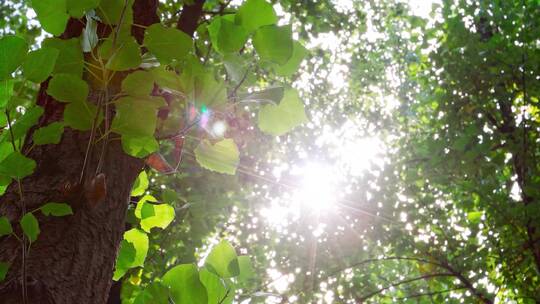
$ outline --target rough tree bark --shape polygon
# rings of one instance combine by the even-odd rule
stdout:
[[[125,155],[118,140],[109,141],[101,171],[106,177],[107,196],[98,205],[91,207],[84,194],[84,186],[77,185],[85,157],[86,146],[90,137],[90,132],[82,132],[66,128],[61,141],[58,145],[35,146],[28,155],[37,162],[35,173],[21,181],[24,198],[24,205],[19,196],[17,182],[12,183],[8,188],[5,195],[0,198],[0,214],[8,217],[13,224],[16,234],[23,235],[17,223],[22,214],[35,209],[47,202],[66,202],[72,206],[74,214],[66,217],[46,217],[35,211],[40,224],[41,232],[36,242],[32,244],[24,262],[25,267],[28,303],[81,304],[106,303],[118,248],[123,234],[126,210],[132,183],[143,166],[144,161]],[[23,285],[22,275],[23,271],[22,244],[13,236],[0,237],[0,261],[9,262],[10,268],[7,277],[0,285],[0,303],[22,303]],[[61,119],[64,106],[46,94],[47,82],[41,85],[37,103],[46,111],[38,124],[42,126]],[[134,23],[148,25],[159,21],[156,12],[158,0],[135,0],[133,7],[134,11]],[[82,28],[80,21],[71,20],[62,38],[78,36]],[[95,176],[99,153],[95,153],[89,158],[86,175],[89,181]],[[140,43],[143,37],[143,30],[134,27],[132,33]],[[31,143],[28,139],[23,148],[25,152]]]

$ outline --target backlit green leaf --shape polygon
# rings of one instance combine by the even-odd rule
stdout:
[[[17,36],[9,35],[0,38],[0,79],[4,79],[8,78],[13,71],[22,63],[26,55],[28,50],[28,46],[25,40]]]
[[[36,166],[36,162],[32,159],[26,157],[19,152],[15,151],[8,155],[0,164],[0,174],[3,175],[9,176],[15,179],[21,179],[32,174]]]
[[[158,150],[159,148],[159,144],[154,136],[143,136],[135,137],[127,135],[122,135],[121,139],[123,150],[129,155],[139,158],[143,158]]]
[[[143,199],[138,202],[135,212],[136,217],[137,217],[141,220],[140,223],[142,229],[147,232],[150,232],[151,228],[158,227],[164,229],[173,221],[175,215],[173,207],[167,204],[154,204],[146,202],[147,201]]]
[[[213,47],[220,53],[226,53],[237,52],[243,47],[247,40],[248,36],[248,32],[242,27],[235,24],[233,20],[229,20],[232,15],[228,15],[223,17],[215,18],[212,22],[208,27],[208,29],[211,39]]]
[[[243,256],[238,256],[238,261],[240,272],[238,279],[239,282],[245,282],[254,277],[255,273],[252,267],[251,261],[250,257],[246,255],[241,255]]]
[[[163,284],[169,288],[172,298],[175,303],[207,303],[208,301],[206,289],[199,279],[199,274],[196,265],[192,264],[183,264],[174,267],[167,272],[162,279]]]
[[[4,80],[0,80],[0,109],[2,109],[6,107],[8,103],[8,102],[13,94],[13,90],[14,80],[12,79],[6,79]]]
[[[107,24],[118,24],[120,21],[123,9],[126,2],[125,0],[101,0],[98,7],[97,12],[101,18],[102,21]],[[133,4],[133,0],[128,0],[127,5],[124,17],[123,24],[132,24],[133,12],[132,8]]]
[[[296,91],[291,89],[285,91],[284,98],[278,105],[268,104],[261,108],[258,115],[258,125],[261,130],[269,134],[279,136],[289,131],[307,121],[303,104],[300,100]]]
[[[293,46],[293,50],[292,55],[289,59],[285,64],[276,66],[274,69],[278,75],[288,77],[296,73],[300,65],[304,58],[308,53],[307,49],[303,45],[296,41],[294,41]]]
[[[8,218],[4,216],[0,217],[0,237],[11,234],[13,232],[12,227]]]
[[[198,163],[204,168],[221,173],[230,174],[232,175],[236,173],[236,169],[239,161],[239,152],[236,143],[231,139],[224,139],[212,145],[209,141],[205,140],[200,143],[195,150],[195,156]]]
[[[63,33],[66,27],[69,17],[67,13],[67,9],[66,0],[32,0],[31,5],[34,10],[41,25],[44,30],[55,36],[57,36]]]
[[[146,137],[153,136],[157,122],[157,112],[158,108],[166,105],[165,101],[160,97],[153,97],[149,96],[145,98],[136,98],[129,96],[123,97],[115,101],[116,107],[116,114],[113,120],[112,126],[112,130],[122,135],[126,135],[132,137]]]
[[[191,38],[186,34],[178,29],[165,27],[158,23],[152,25],[146,29],[144,44],[156,57],[161,63],[165,64],[169,63],[173,60],[181,60],[191,51],[193,42]]]
[[[54,122],[46,126],[38,129],[33,133],[33,140],[34,144],[38,145],[53,144],[58,144],[61,140],[64,129],[64,124],[61,122]]]
[[[27,110],[25,114],[16,121],[12,126],[12,132],[3,132],[0,138],[5,139],[11,140],[11,133],[13,134],[13,140],[15,141],[24,137],[29,129],[36,124],[43,113],[44,112],[43,108],[39,106],[35,106]]]
[[[143,170],[138,176],[134,183],[133,188],[131,192],[131,196],[139,196],[143,195],[148,187],[149,183],[148,177],[146,171]]]
[[[218,276],[211,272],[206,269],[202,269],[199,274],[200,280],[205,287],[207,291],[208,299],[208,304],[217,304],[230,303],[229,299],[225,299],[225,297],[233,299],[234,292],[230,291],[227,293],[228,289],[224,284],[222,279]]]
[[[124,241],[121,248],[119,256],[117,260],[117,264],[113,278],[115,281],[121,278],[129,268],[143,266],[147,255],[149,242],[147,234],[140,230],[135,228],[129,230],[124,233]],[[132,248],[135,252],[135,256],[132,255]],[[122,253],[123,247],[127,247],[124,249],[124,253]],[[131,246],[126,244],[131,244]]]
[[[263,26],[256,31],[253,40],[253,44],[257,52],[261,59],[277,63],[278,64],[283,65],[287,63],[291,57],[293,52],[293,44],[291,27],[289,25],[281,26],[270,25],[268,26]]]
[[[205,261],[205,265],[210,270],[218,275],[223,278],[228,278],[237,276],[240,273],[238,261],[235,249],[230,243],[223,239],[221,242],[214,246],[210,253],[207,257]]]
[[[236,17],[236,22],[242,25],[247,31],[251,32],[262,26],[276,24],[277,22],[277,17],[275,12],[271,4],[264,0],[246,0],[238,10]]]
[[[29,240],[31,242],[35,242],[40,232],[39,224],[35,216],[30,212],[28,212],[21,218],[20,223],[22,230]]]
[[[40,208],[43,214],[47,216],[51,215],[56,216],[64,216],[73,214],[73,212],[71,206],[65,203],[57,203],[51,202],[44,205]]]

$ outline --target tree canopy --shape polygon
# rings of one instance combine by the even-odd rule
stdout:
[[[536,0],[504,1],[416,1],[160,0],[156,15],[143,14],[154,1],[132,0],[7,0],[0,8],[0,137],[0,194],[8,198],[0,204],[0,242],[15,241],[22,251],[0,250],[0,292],[13,281],[21,281],[26,304],[26,262],[52,221],[71,222],[80,212],[91,212],[116,190],[109,185],[133,182],[101,174],[111,153],[121,153],[141,165],[129,195],[125,195],[126,212],[117,221],[124,229],[117,253],[112,279],[120,294],[108,296],[110,303],[203,303],[540,303],[540,147],[540,2]],[[65,172],[41,164],[64,161],[47,155],[48,147],[68,145],[82,133],[82,163],[75,163],[77,175],[51,181],[41,202],[29,202],[24,198],[39,190],[22,182],[46,169],[61,177]],[[70,200],[75,192],[84,197],[85,207]]]

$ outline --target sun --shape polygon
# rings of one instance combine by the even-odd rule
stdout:
[[[336,183],[337,179],[336,172],[329,165],[318,163],[309,163],[298,170],[299,176],[299,186],[293,195],[293,200],[297,202],[302,208],[318,212],[324,211],[329,209],[334,205],[337,200],[337,195]]]

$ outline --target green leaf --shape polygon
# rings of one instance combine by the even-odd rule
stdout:
[[[129,268],[138,267],[143,266],[145,261],[148,250],[149,242],[147,234],[140,230],[135,228],[129,230],[124,233],[124,238],[117,262],[117,264],[113,278],[116,281],[122,277]],[[135,252],[135,256],[132,255],[132,248]],[[126,243],[130,244],[133,246],[123,245]],[[121,249],[125,247],[127,249]]]
[[[165,273],[162,279],[162,283],[170,289],[172,299],[176,303],[207,303],[208,301],[207,292],[200,280],[196,265],[192,264],[183,264],[174,267]]]
[[[56,38],[47,38],[42,42],[42,47],[49,47],[57,49],[59,52],[58,58],[61,60],[56,60],[55,66],[52,74],[64,73],[73,74],[79,78],[82,78],[84,63],[83,53],[80,44],[79,40],[77,38],[67,39],[67,40]]]
[[[244,77],[246,73],[247,69],[246,65],[243,59],[239,56],[235,54],[228,54],[224,56],[223,61],[226,71],[231,80],[235,83],[240,83]]]
[[[467,215],[467,219],[472,223],[479,223],[483,214],[483,211],[476,211],[472,212],[469,212]]]
[[[97,11],[102,21],[106,24],[119,24],[121,16],[126,0],[101,0]],[[123,24],[131,24],[133,17],[133,12],[132,8],[133,4],[133,0],[128,0],[126,11],[124,17]]]
[[[55,64],[59,54],[58,50],[54,48],[45,47],[34,51],[30,52],[27,56],[22,66],[24,76],[29,80],[38,83],[45,81],[53,71]]]
[[[131,156],[139,158],[143,158],[158,150],[159,148],[159,144],[153,136],[149,136],[135,137],[127,135],[122,135],[121,139],[122,145],[124,152]]]
[[[33,140],[34,144],[38,145],[53,144],[57,144],[61,141],[62,135],[64,131],[64,124],[61,122],[54,122],[46,126],[38,129],[33,133]]]
[[[169,304],[169,292],[168,288],[164,286],[158,281],[154,281],[144,289],[144,291],[139,294],[133,303],[136,304]]]
[[[215,18],[208,27],[209,32],[213,47],[219,52],[225,54],[239,51],[244,45],[246,43],[248,36],[248,32],[242,27],[235,24],[232,20],[228,20],[234,15],[229,15],[222,17]]]
[[[143,195],[148,187],[149,183],[148,177],[146,171],[143,170],[138,176],[134,184],[131,192],[131,196],[139,196]]]
[[[276,24],[277,22],[277,16],[271,4],[263,0],[246,0],[238,10],[236,17],[236,22],[242,25],[247,31],[251,32],[257,29],[262,26]]]
[[[77,19],[79,19],[83,17],[84,13],[88,11],[97,7],[100,1],[101,0],[67,0],[67,12],[73,17]]]
[[[67,13],[67,9],[66,0],[32,0],[31,5],[35,12],[40,23],[42,28],[46,31],[55,36],[57,36],[63,33],[66,27],[69,17]]]
[[[64,121],[66,125],[74,129],[83,131],[90,130],[92,127],[94,119],[97,113],[97,109],[96,105],[90,103],[86,102],[72,102],[67,105],[64,110]],[[103,118],[101,111],[97,121],[97,125],[100,125]]]
[[[32,174],[36,166],[36,162],[32,159],[26,157],[19,152],[15,151],[6,157],[0,164],[0,174],[5,175],[11,177],[15,179],[21,179]]]
[[[28,46],[25,40],[17,36],[9,35],[0,38],[0,79],[4,79],[9,78],[12,72],[16,70],[19,65],[23,62],[28,50]]]
[[[22,230],[24,233],[28,238],[30,242],[35,242],[40,232],[39,224],[35,216],[30,212],[28,212],[21,218],[20,223]]]
[[[13,232],[12,227],[8,218],[4,216],[0,217],[0,237],[11,234]]]
[[[120,242],[120,247],[115,267],[115,271],[113,275],[113,280],[117,281],[124,276],[124,275],[131,267],[135,259],[136,253],[135,246],[131,243],[124,239]]]
[[[235,249],[233,247],[230,243],[223,239],[220,243],[215,246],[207,257],[205,261],[205,266],[211,271],[223,278],[228,278],[238,276],[240,272],[239,265]]]
[[[246,95],[240,95],[241,101],[256,102],[269,102],[277,104],[283,99],[285,91],[284,87],[270,87],[263,90],[254,92]]]
[[[50,215],[57,216],[61,216],[72,215],[73,213],[71,206],[65,203],[57,203],[51,202],[42,206],[40,209],[44,215],[48,216]]]
[[[120,98],[115,101],[116,107],[116,113],[111,128],[114,132],[132,137],[153,137],[157,122],[157,112],[158,108],[166,105],[165,101],[160,97],[149,96],[144,98],[127,96]]]
[[[154,79],[158,86],[164,89],[168,89],[172,91],[180,91],[182,86],[181,81],[179,75],[175,71],[171,70],[167,70],[165,66],[161,66],[156,68],[155,68],[150,71],[152,74]]]
[[[202,269],[199,274],[200,280],[205,287],[207,291],[208,299],[208,304],[219,304],[230,303],[229,298],[233,298],[234,292],[229,291],[227,294],[227,287],[223,285],[223,281],[220,277],[205,269]],[[228,299],[224,300],[225,296]]]
[[[293,48],[292,31],[290,25],[280,26],[271,25],[267,26],[263,26],[257,30],[253,38],[253,45],[262,60],[270,61],[282,65],[287,64],[293,53]]]
[[[195,156],[198,163],[204,168],[221,173],[234,175],[239,161],[239,152],[235,142],[231,139],[224,139],[212,145],[209,141],[205,140],[200,143],[195,150]]]
[[[246,282],[250,279],[254,277],[255,277],[255,273],[252,267],[251,261],[249,256],[245,255],[241,255],[243,256],[238,256],[238,261],[240,273],[238,277],[238,281],[241,282]]]
[[[303,45],[296,41],[293,41],[293,48],[292,55],[286,63],[282,65],[274,67],[274,69],[277,74],[281,76],[288,77],[294,74],[298,69],[300,65],[304,58],[308,53],[307,49]]]
[[[18,119],[12,126],[12,132],[7,132],[3,132],[1,136],[0,135],[1,141],[7,139],[11,141],[11,133],[13,134],[13,140],[15,141],[20,139],[24,137],[29,129],[37,123],[44,111],[42,107],[36,106],[35,107],[28,109],[24,115]]]
[[[123,92],[127,93],[128,95],[135,96],[148,96],[152,92],[154,84],[154,78],[153,74],[147,71],[135,71],[127,76],[123,81],[121,87]]]
[[[0,262],[0,282],[4,280],[7,274],[10,265],[4,262]]]
[[[147,232],[150,232],[151,228],[158,227],[164,229],[174,220],[175,213],[173,207],[167,204],[157,204],[147,203],[147,200],[144,196],[138,203],[135,212],[135,216],[141,220],[140,223],[142,229]]]
[[[56,74],[49,82],[49,86],[46,92],[57,100],[63,102],[85,102],[88,96],[89,90],[88,84],[83,80],[74,75],[70,74]]]
[[[307,121],[307,117],[306,117],[303,104],[300,100],[296,91],[297,90],[290,89],[285,91],[284,97],[279,105],[268,104],[261,108],[258,115],[258,126],[262,131],[272,135],[279,136],[289,131]]]
[[[165,27],[159,23],[152,25],[146,29],[144,44],[150,52],[154,54],[161,64],[167,64],[174,60],[182,60],[191,51],[193,43],[191,37],[178,29]]]
[[[6,79],[4,80],[0,80],[0,109],[2,109],[6,107],[9,101],[13,94],[14,79]]]
[[[106,68],[113,71],[123,71],[136,68],[141,64],[142,60],[139,46],[132,36],[121,41],[117,41],[115,46],[113,50],[112,40],[110,39],[106,40],[100,47],[99,54],[104,58],[108,59],[106,64]]]

